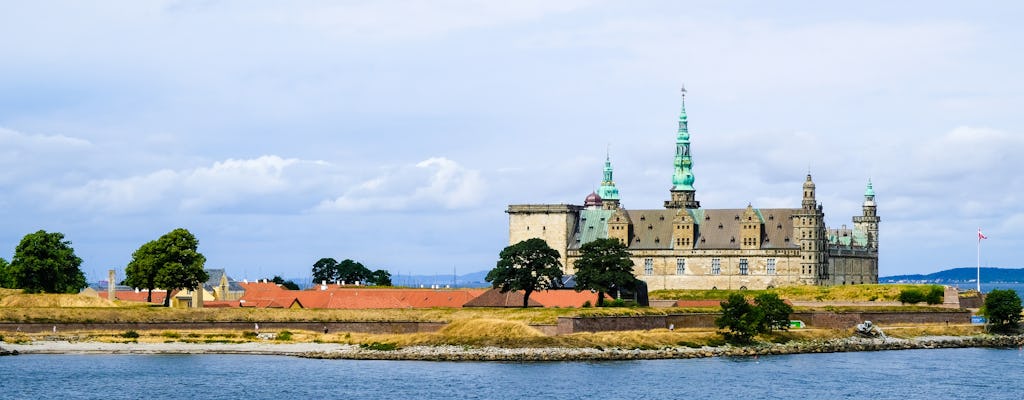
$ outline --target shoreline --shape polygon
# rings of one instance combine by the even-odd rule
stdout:
[[[40,341],[23,344],[0,343],[0,354],[20,355],[41,354],[188,355],[213,354],[274,355],[319,359],[446,361],[597,361],[663,359],[682,359],[716,357],[778,355],[820,353],[978,347],[983,348],[1011,348],[1024,346],[1024,335],[1009,336],[978,335],[974,336],[930,336],[907,339],[872,339],[855,337],[820,341],[797,341],[784,344],[758,344],[740,347],[728,345],[716,347],[669,347],[657,349],[587,348],[550,347],[544,348],[522,348],[447,346],[411,346],[393,350],[370,350],[357,345],[333,343],[283,343],[255,342],[232,344],[213,343],[207,344],[174,342],[168,343],[125,343]]]

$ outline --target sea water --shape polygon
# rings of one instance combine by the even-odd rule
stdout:
[[[149,399],[153,398],[200,399],[501,399],[526,398],[576,399],[581,398],[610,399],[752,398],[855,399],[940,399],[955,398],[1024,399],[1024,352],[1020,349],[991,349],[969,348],[695,359],[586,362],[447,362],[320,360],[275,356],[228,355],[25,355],[0,358],[0,399]]]

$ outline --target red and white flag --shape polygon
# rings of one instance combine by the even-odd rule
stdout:
[[[979,226],[978,233],[978,239],[979,241],[983,239],[987,239],[987,235],[986,237],[982,232],[980,227]]]

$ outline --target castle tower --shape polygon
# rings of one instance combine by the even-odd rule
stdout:
[[[602,201],[602,208],[612,210],[619,208],[619,200],[620,202],[619,192],[613,180],[613,169],[610,160],[610,154],[606,153],[606,160],[603,173],[603,179],[600,187],[597,193],[600,197]]]
[[[869,178],[864,196],[863,211],[862,216],[855,216],[853,219],[855,229],[859,231],[866,232],[867,236],[867,244],[870,249],[878,251],[878,237],[880,217],[877,214],[877,209],[875,201],[875,193],[873,189],[872,183]]]
[[[682,104],[679,119],[674,166],[674,170],[670,192],[670,200],[665,202],[665,208],[685,208],[692,209],[699,208],[699,202],[695,200],[694,177],[692,170],[692,160],[690,152],[690,136],[688,132],[688,122],[685,107],[685,98],[686,90],[684,86],[681,90],[682,94]]]
[[[829,282],[828,263],[827,237],[822,206],[817,204],[815,196],[815,185],[809,173],[803,185],[802,206],[799,212],[793,214],[793,220],[795,242],[799,244],[801,258],[800,283],[810,285],[824,285]]]

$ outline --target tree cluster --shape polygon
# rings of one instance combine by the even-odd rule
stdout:
[[[999,290],[1001,289],[994,289],[985,296],[984,304],[981,312],[988,320],[990,330],[994,332],[1011,333],[1018,331],[1022,310],[1021,299],[1015,291],[1011,289]]]
[[[267,281],[280,285],[285,288],[289,290],[301,290],[298,284],[291,280],[284,280],[280,275],[276,275],[272,278]]]
[[[504,248],[500,254],[495,268],[488,273],[485,280],[492,283],[493,288],[499,289],[501,293],[519,290],[523,291],[523,308],[528,307],[529,297],[533,292],[557,287],[561,284],[562,272],[558,251],[550,248],[544,239],[535,238],[522,241]]]
[[[756,296],[752,305],[742,294],[734,293],[729,296],[727,301],[721,302],[722,314],[715,322],[719,329],[728,329],[723,335],[727,341],[739,344],[750,343],[755,335],[775,330],[786,330],[789,326],[789,316],[792,312],[792,307],[779,298],[777,294],[771,293],[766,293]]]
[[[84,274],[80,268],[82,260],[76,256],[70,242],[64,238],[64,234],[57,232],[48,233],[42,229],[24,237],[15,249],[15,253],[10,263],[0,257],[0,287],[24,289],[27,293],[75,293],[87,286]]]
[[[559,252],[551,248],[543,239],[534,238],[522,241],[504,248],[495,267],[488,273],[486,280],[503,293],[510,291],[520,290],[524,293],[523,307],[527,307],[530,295],[536,291],[552,289],[561,287],[563,275]],[[598,293],[598,306],[604,306],[604,294],[617,293],[624,289],[636,290],[638,280],[633,274],[633,263],[625,245],[614,239],[597,239],[582,246],[580,250],[581,258],[574,263],[576,284],[575,291],[591,290]]]
[[[203,268],[206,260],[204,256],[198,252],[198,241],[192,233],[182,228],[178,228],[155,240],[145,243],[132,254],[132,259],[126,268],[126,278],[122,284],[148,290],[147,301],[152,301],[152,291],[156,288],[166,289],[169,295],[165,297],[164,306],[170,306],[170,292],[181,289],[194,290],[210,278]]]
[[[312,273],[314,284],[318,284],[322,282],[342,282],[351,284],[359,282],[380,286],[392,286],[391,275],[388,271],[381,269],[371,271],[362,264],[350,259],[345,259],[339,263],[333,258],[322,258],[313,264]]]

